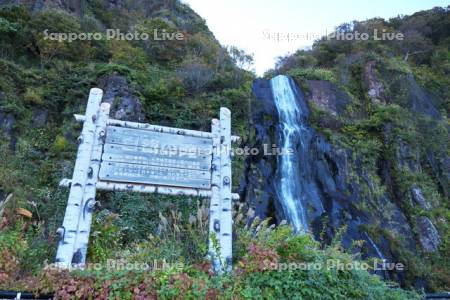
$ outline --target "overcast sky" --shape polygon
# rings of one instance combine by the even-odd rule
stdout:
[[[310,47],[316,38],[332,31],[337,25],[355,20],[363,20],[375,17],[391,18],[400,15],[408,15],[420,10],[429,9],[436,6],[445,7],[450,4],[450,0],[445,1],[439,0],[378,0],[374,1],[348,0],[333,1],[315,0],[181,0],[189,5],[205,20],[209,28],[222,45],[233,45],[254,54],[256,74],[261,75],[267,70],[273,67],[277,56],[283,55],[301,48]],[[290,41],[284,40],[279,42],[276,37],[279,34],[286,38],[288,34],[293,37]]]

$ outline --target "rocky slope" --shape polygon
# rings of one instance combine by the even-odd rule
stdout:
[[[354,23],[343,28],[371,33],[372,27],[407,33],[412,27],[420,32],[422,39],[433,39],[434,47],[426,55],[412,59],[403,56],[397,45],[387,42],[349,42],[324,39],[316,43],[311,51],[301,51],[280,60],[277,69],[268,73],[269,77],[279,74],[289,74],[296,80],[302,95],[296,100],[310,108],[307,145],[298,146],[304,160],[298,164],[302,177],[297,184],[309,187],[309,193],[303,193],[307,198],[310,229],[318,240],[329,242],[337,234],[342,237],[343,246],[366,257],[383,258],[390,262],[403,262],[406,267],[406,271],[390,271],[380,275],[407,285],[428,289],[448,286],[449,265],[446,259],[449,249],[446,241],[449,233],[448,218],[449,159],[448,88],[448,30],[433,22],[449,22],[449,10],[435,9],[398,20],[372,20]],[[279,184],[275,179],[278,166],[277,157],[271,156],[249,157],[246,162],[246,178],[241,191],[259,218],[272,217],[276,223],[285,219],[274,185]],[[255,127],[255,147],[262,149],[264,144],[281,144],[277,113],[268,79],[254,81],[253,90],[252,122]],[[316,208],[318,199],[323,206],[324,213]],[[414,27],[420,19],[421,28]],[[355,245],[355,240],[365,242]],[[435,59],[442,52],[439,60]]]

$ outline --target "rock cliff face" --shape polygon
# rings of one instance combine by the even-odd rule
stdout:
[[[142,105],[138,97],[134,95],[127,82],[126,78],[120,75],[114,74],[101,77],[99,80],[99,87],[104,90],[104,95],[103,102],[111,103],[111,116],[116,119],[127,121],[143,122],[146,120],[142,110]]]
[[[329,112],[333,115],[336,116],[343,113],[346,107],[346,105],[350,103],[350,100],[348,95],[340,90],[332,83],[328,81],[322,80],[308,80],[307,85],[310,91],[310,101],[319,107]]]
[[[410,218],[404,211],[404,207],[401,203],[404,199],[402,195],[395,197],[395,193],[388,193],[389,189],[380,191],[375,178],[363,167],[360,159],[353,157],[351,151],[330,143],[326,138],[309,127],[310,138],[306,139],[307,145],[298,146],[300,160],[298,166],[304,176],[300,178],[298,184],[308,188],[302,195],[308,199],[307,217],[310,230],[317,239],[322,238],[329,242],[341,228],[346,227],[342,237],[343,246],[361,252],[366,257],[385,259],[389,262],[404,262],[403,253],[407,252],[414,256],[420,251],[436,251],[440,241],[439,233],[428,217]],[[259,218],[272,217],[275,223],[287,219],[281,208],[280,199],[276,192],[277,156],[261,156],[249,157],[246,162],[246,178],[242,188],[244,197]],[[253,83],[253,93],[255,97],[252,116],[256,131],[255,147],[263,149],[264,145],[280,145],[280,136],[278,126],[278,114],[274,104],[270,81],[259,79]],[[316,105],[334,114],[342,112],[349,101],[349,97],[330,82],[314,80],[308,82],[309,93],[307,98],[298,97],[297,101],[308,101],[302,105]],[[403,141],[397,140],[396,161],[400,168],[407,168],[412,171],[418,171],[421,167],[417,153]],[[418,187],[411,187],[410,192],[417,206],[428,209],[430,205]],[[381,164],[379,172],[387,185],[396,180],[390,172],[390,166]],[[405,275],[403,271],[388,271],[379,275],[403,282]],[[318,214],[313,204],[319,200],[325,212]],[[361,247],[352,245],[357,240],[365,241]],[[417,286],[423,283],[417,279]],[[385,130],[389,135],[389,126]]]
[[[48,9],[61,9],[79,16],[84,15],[87,4],[87,0],[0,0],[0,6],[13,5],[22,5],[34,12],[36,12]],[[176,1],[172,0],[160,1],[156,0],[143,0],[128,2],[121,0],[106,0],[102,1],[108,10],[119,9],[126,7],[132,10],[139,10],[143,13],[149,14],[152,12],[165,8],[174,8]]]
[[[386,101],[383,84],[380,81],[375,73],[375,64],[377,64],[373,61],[369,61],[365,66],[364,72],[365,80],[367,84],[368,91],[368,95],[374,102],[385,103]]]
[[[35,12],[47,9],[60,9],[68,11],[78,15],[81,15],[82,10],[83,0],[0,0],[0,6],[13,5],[23,5],[32,11]]]
[[[245,195],[245,199],[255,211],[255,216],[262,217],[269,216],[273,217],[277,220],[283,219],[282,209],[277,199],[273,178],[274,178],[277,166],[276,158],[262,155],[264,147],[264,145],[276,145],[276,129],[278,122],[278,117],[269,81],[261,79],[256,79],[253,85],[253,92],[257,100],[253,106],[252,121],[255,127],[256,137],[254,146],[260,150],[258,156],[249,156],[246,161],[246,165],[244,177],[241,186],[241,193]]]

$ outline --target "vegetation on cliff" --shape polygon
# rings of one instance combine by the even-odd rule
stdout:
[[[450,9],[437,7],[431,10],[418,12],[410,16],[397,17],[389,20],[375,19],[344,24],[336,28],[337,33],[316,41],[310,51],[300,50],[293,54],[280,58],[275,69],[267,73],[269,77],[277,73],[291,74],[303,88],[312,108],[311,124],[337,148],[347,153],[351,167],[351,180],[363,192],[354,208],[362,214],[374,215],[376,211],[380,211],[382,222],[366,225],[365,230],[375,237],[378,244],[384,244],[385,253],[406,265],[406,276],[400,279],[404,284],[438,290],[447,290],[450,286],[449,244],[450,228],[449,186],[450,180],[449,166],[450,156],[449,130],[450,102],[450,51]],[[411,228],[411,237],[395,228],[389,228],[389,223],[400,216],[391,207],[398,207],[406,219],[405,227]],[[403,34],[403,40],[376,40],[373,36],[382,33]],[[367,33],[368,39],[347,39],[341,37],[346,34],[352,37]],[[391,201],[393,205],[385,205]]]

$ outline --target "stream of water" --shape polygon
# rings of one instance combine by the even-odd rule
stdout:
[[[289,77],[283,75],[279,75],[271,79],[271,87],[275,103],[278,111],[281,136],[280,139],[283,154],[293,149],[293,154],[284,154],[278,157],[278,182],[276,185],[280,200],[285,214],[288,220],[296,232],[305,232],[308,228],[303,197],[299,185],[300,176],[299,171],[299,155],[297,155],[298,143],[302,142],[301,133],[307,130],[304,123],[304,114],[297,100],[297,95],[291,85]],[[303,148],[304,144],[299,147]]]

